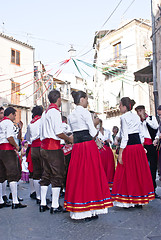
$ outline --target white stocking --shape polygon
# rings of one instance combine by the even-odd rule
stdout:
[[[32,178],[29,179],[30,187],[30,193],[33,194],[31,193],[35,192],[34,183]]]
[[[39,199],[40,199],[40,186],[39,181],[41,180],[34,180],[34,186],[36,193],[36,198]]]
[[[12,195],[12,200],[14,204],[18,204],[19,202],[17,196],[17,182],[13,181],[14,182],[10,182],[10,187]]]
[[[61,188],[59,187],[54,187],[56,188],[52,188],[52,207],[54,208],[58,208],[59,206],[59,197]]]
[[[2,196],[5,196],[6,194],[6,192],[7,180],[3,182],[2,185]]]
[[[0,183],[0,204],[3,204],[4,202],[2,196],[2,183]]]
[[[41,186],[41,204],[42,206],[46,206],[47,205],[46,202],[46,198],[48,187],[49,186]]]

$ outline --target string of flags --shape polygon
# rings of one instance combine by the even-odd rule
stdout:
[[[79,74],[81,75],[82,79],[86,79],[84,78],[89,77],[91,76],[84,70],[84,67],[80,67],[79,64],[81,64],[90,68],[96,69],[106,75],[107,74],[113,76],[119,77],[119,80],[123,81],[123,80],[127,82],[131,82],[130,78],[133,76],[127,75],[127,73],[125,73],[125,69],[120,68],[116,67],[111,67],[109,66],[103,69],[103,68],[96,65],[97,64],[92,64],[80,59],[71,57],[60,62],[59,63],[59,68],[54,74],[55,77],[58,77],[63,70],[64,66],[68,64],[71,60],[72,61]],[[15,90],[5,96],[9,96],[13,94],[21,95],[25,95],[26,94],[21,92],[21,91],[35,83],[38,82],[48,74],[54,69],[54,67],[47,71],[45,69],[45,71],[44,75],[40,78],[35,80],[34,78],[31,79],[21,84],[21,88],[24,84],[25,86],[18,91]],[[52,83],[50,83],[47,87],[46,85],[50,80],[49,78],[44,84],[46,88],[39,98],[40,99],[50,87]],[[38,71],[39,70],[35,70],[27,73],[21,74],[17,76],[13,77],[16,78],[17,78],[31,74],[32,74]],[[20,101],[23,101],[29,98],[38,92],[42,87],[42,84],[38,89],[34,91],[31,95]],[[6,78],[8,79],[4,79],[0,80],[0,82],[11,80],[11,78]],[[12,90],[8,89],[6,90],[0,92],[0,93],[4,93]],[[8,75],[6,74],[2,74],[4,75],[0,75],[0,77],[3,76]],[[47,64],[48,67],[51,64]],[[18,72],[22,72],[24,71],[20,71]],[[25,84],[30,83],[27,85]]]

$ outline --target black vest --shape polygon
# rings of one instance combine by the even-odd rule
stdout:
[[[150,136],[152,140],[153,141],[154,141],[157,133],[158,129],[154,129],[151,127],[150,126],[147,122],[146,125],[149,132]],[[150,120],[152,120],[152,116],[149,116]]]

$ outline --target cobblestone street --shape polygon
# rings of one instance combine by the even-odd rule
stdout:
[[[109,214],[105,215],[100,215],[98,220],[87,222],[82,221],[84,220],[75,221],[71,220],[68,213],[63,213],[52,215],[47,211],[40,214],[38,206],[35,201],[29,198],[29,184],[20,183],[19,190],[19,196],[23,197],[25,202],[28,206],[27,208],[14,210],[7,208],[0,209],[0,240],[29,240],[27,239],[36,240],[43,240],[47,239],[60,240],[64,239],[69,240],[73,239],[78,240],[92,239],[93,240],[99,239],[104,240],[150,240],[161,240],[161,200],[157,199],[153,201],[148,205],[143,207],[143,209],[123,209],[114,207],[109,210]],[[157,192],[161,197],[161,187],[157,187]],[[161,181],[157,184],[161,186]],[[61,199],[61,204],[63,204],[63,199]]]

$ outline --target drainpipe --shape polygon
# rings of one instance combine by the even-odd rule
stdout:
[[[152,25],[152,38],[153,54],[153,92],[154,96],[155,112],[155,116],[157,117],[158,100],[158,96],[157,81],[157,65],[156,48],[156,42],[155,25],[155,18],[153,10],[153,0],[151,0],[151,9]]]

